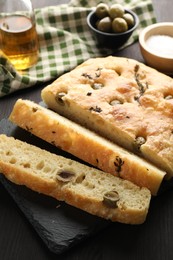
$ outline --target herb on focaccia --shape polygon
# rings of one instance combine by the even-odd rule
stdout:
[[[92,94],[92,92],[88,92],[87,95],[87,96],[91,96]]]
[[[80,75],[91,80],[95,80],[93,79],[98,78],[101,76],[101,72],[102,68],[98,68],[95,73],[95,77],[94,77],[91,75],[87,73],[82,73],[82,75]]]
[[[139,102],[140,97],[143,95],[148,88],[148,83],[146,82],[147,83],[142,83],[140,80],[140,76],[139,72],[140,66],[137,64],[134,69],[135,75],[135,79],[137,84],[139,88],[139,96],[136,96],[135,99],[136,100]]]
[[[102,109],[96,105],[95,107],[90,107],[89,110],[92,111],[99,113],[102,112]]]
[[[92,79],[94,78],[89,74],[87,73],[82,73],[82,76],[91,80]]]
[[[119,173],[121,172],[122,166],[124,163],[124,161],[118,156],[116,156],[116,162],[114,162],[114,164],[116,167],[116,172]]]
[[[101,72],[102,68],[98,68],[96,71],[95,76],[96,74],[96,78],[100,77],[101,76]]]

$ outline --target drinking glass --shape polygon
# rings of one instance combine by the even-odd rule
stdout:
[[[38,39],[36,29],[34,11],[30,0],[0,0],[0,45],[1,53],[5,55],[11,62],[17,70],[23,70],[28,68],[32,66],[37,63],[38,57],[38,52],[39,48],[38,43]]]

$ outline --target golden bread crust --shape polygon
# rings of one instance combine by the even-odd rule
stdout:
[[[104,172],[98,170],[69,159],[54,154],[29,144],[5,135],[0,135],[0,172],[11,181],[17,184],[25,186],[33,190],[53,197],[95,215],[114,221],[118,221],[123,223],[136,224],[140,224],[145,221],[148,211],[150,203],[151,195],[149,190],[145,188],[140,188],[132,183],[113,176],[111,174]],[[112,191],[116,192],[116,198],[113,205],[111,199],[107,200],[107,203],[103,202],[106,193]]]
[[[80,65],[70,72],[63,75],[51,84],[42,90],[42,98],[49,108],[73,120],[98,133],[129,150],[137,153],[168,173],[166,176],[169,180],[173,175],[173,119],[172,115],[173,111],[173,79],[137,61],[125,58],[108,56],[110,57],[90,59]],[[138,145],[138,141],[142,136],[143,144]]]
[[[15,104],[10,116],[9,119],[14,123],[26,130],[46,141],[70,153],[88,163],[102,170],[131,181],[141,187],[147,187],[153,195],[156,195],[165,175],[165,172],[152,165],[141,158],[131,153],[89,130],[48,109],[28,100],[23,100],[19,99]]]

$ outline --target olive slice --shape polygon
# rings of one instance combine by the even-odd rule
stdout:
[[[113,191],[106,192],[103,197],[103,204],[110,208],[116,208],[118,207],[117,202],[118,202],[120,198],[119,199],[119,195],[117,191],[113,190]]]
[[[133,145],[136,152],[139,152],[140,151],[140,147],[146,142],[146,139],[144,137],[140,136],[138,136],[135,140]]]
[[[64,170],[59,172],[58,172],[57,176],[57,180],[65,182],[68,182],[72,180],[72,179],[75,175],[75,173],[67,170],[68,171]]]
[[[65,105],[64,102],[63,97],[67,94],[64,92],[60,92],[56,94],[55,98],[56,102],[60,104],[61,105]]]
[[[173,99],[173,96],[172,95],[168,95],[164,97],[166,98],[164,99],[168,100]]]
[[[97,90],[103,88],[103,84],[101,83],[94,83],[94,85],[93,83],[91,87],[95,90]]]
[[[117,99],[113,100],[110,102],[111,107],[112,106],[115,106],[123,103],[119,100]]]

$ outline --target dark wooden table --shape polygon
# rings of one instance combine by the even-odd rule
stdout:
[[[93,259],[106,260],[112,259],[121,260],[125,259],[136,260],[150,259],[161,260],[169,260],[173,259],[173,191],[169,190],[152,201],[150,211],[147,220],[144,225],[136,226],[132,226],[113,223],[107,228],[76,246],[65,253],[57,256],[49,251],[34,230],[3,186],[0,183],[0,260],[35,260],[64,259],[75,260]],[[40,92],[44,85],[21,91],[0,99],[0,119],[7,118],[11,111],[14,103],[19,98],[24,98],[33,100],[39,103],[40,99]],[[172,10],[172,0],[153,0],[155,11],[158,21],[173,21]],[[138,43],[133,45],[118,53],[121,56],[133,58],[143,62]],[[41,7],[49,5],[54,5],[68,2],[68,0],[63,0],[59,1],[55,0],[32,0],[34,7]]]

